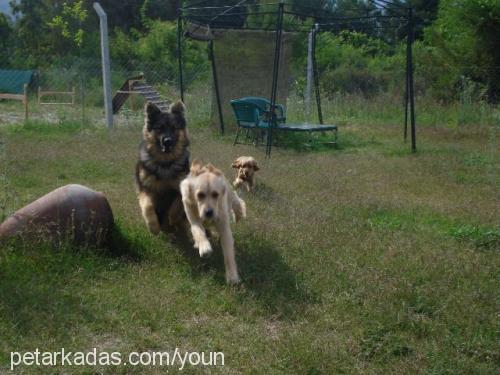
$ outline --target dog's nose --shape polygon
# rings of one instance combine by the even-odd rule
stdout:
[[[209,208],[205,210],[205,215],[207,218],[211,218],[213,217],[213,213],[214,213],[212,208]]]
[[[173,141],[171,137],[164,136],[166,137],[162,137],[161,142],[162,146],[168,148],[172,146],[172,143]]]

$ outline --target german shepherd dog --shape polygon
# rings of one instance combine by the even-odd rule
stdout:
[[[145,106],[145,123],[143,129],[143,141],[141,142],[135,176],[139,203],[143,217],[151,233],[157,234],[161,231],[168,232],[185,226],[186,221],[180,191],[180,183],[187,175],[190,169],[188,148],[189,142],[186,128],[185,111],[184,105],[180,100],[171,105],[168,112],[163,112],[155,105],[149,102]]]

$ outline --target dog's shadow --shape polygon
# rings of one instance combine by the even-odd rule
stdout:
[[[273,243],[267,240],[261,235],[257,233],[249,233],[245,232],[236,234],[235,243],[239,273],[242,280],[241,285],[234,286],[236,299],[243,304],[260,304],[264,313],[276,317],[285,317],[292,320],[303,313],[308,305],[318,302],[319,298],[304,282],[303,277],[291,268],[287,263]],[[193,278],[206,277],[211,274],[219,285],[225,285],[225,273],[223,253],[217,238],[210,239],[215,252],[209,258],[201,259],[191,243],[186,237],[176,241],[177,246],[185,256],[190,265]]]

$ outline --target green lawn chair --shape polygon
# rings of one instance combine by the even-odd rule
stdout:
[[[244,97],[244,98],[232,100],[230,102],[236,117],[238,128],[233,145],[238,142],[238,138],[242,129],[246,129],[245,142],[250,136],[250,132],[253,132],[253,142],[256,144],[259,138],[263,138],[269,127],[270,112],[271,104],[267,99],[259,97]],[[276,105],[277,111],[277,123],[284,123],[285,119],[285,109],[281,104]]]

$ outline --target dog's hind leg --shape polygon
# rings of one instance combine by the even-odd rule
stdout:
[[[221,245],[223,252],[224,257],[225,269],[226,282],[229,284],[236,284],[240,282],[235,258],[234,245],[234,241],[232,233],[230,227],[228,218],[217,223],[216,222],[217,229],[220,235],[221,239]]]
[[[140,192],[138,196],[140,208],[145,221],[151,233],[156,234],[160,233],[160,226],[153,202],[151,198],[148,194],[144,192]]]

